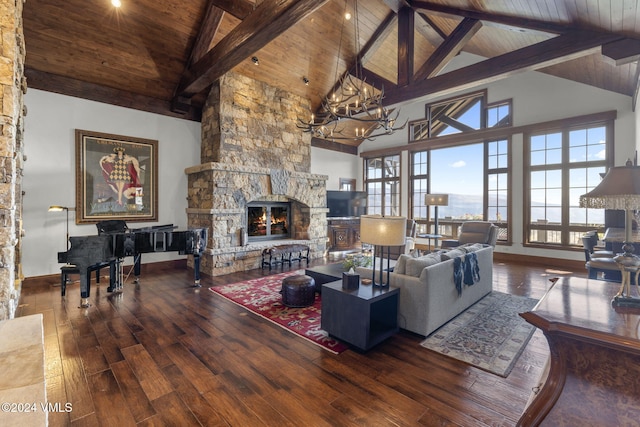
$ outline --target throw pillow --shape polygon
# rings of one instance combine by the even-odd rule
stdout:
[[[441,257],[442,261],[450,260],[460,256],[464,256],[466,253],[466,251],[456,248],[458,249],[453,249],[442,254]]]
[[[439,256],[435,254],[431,254],[418,258],[413,258],[407,259],[406,264],[405,274],[410,276],[419,277],[421,273],[424,268],[439,263],[441,260]]]
[[[461,249],[465,251],[467,253],[475,252],[485,247],[485,245],[481,243],[468,243],[456,249]]]
[[[395,266],[393,272],[399,274],[405,274],[406,268],[406,263],[408,259],[412,259],[414,258],[409,255],[405,254],[401,254],[398,258]]]

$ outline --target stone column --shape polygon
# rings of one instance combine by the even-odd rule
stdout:
[[[20,260],[22,188],[23,136],[23,95],[26,91],[26,82],[24,74],[25,47],[23,33],[22,16],[23,0],[0,0],[0,211],[0,320],[14,318],[20,295],[22,278]]]

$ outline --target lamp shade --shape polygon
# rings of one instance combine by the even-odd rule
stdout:
[[[580,196],[580,207],[601,209],[632,210],[636,210],[640,209],[640,166],[632,166],[629,161],[626,166],[614,167],[610,169],[599,184],[592,191]]]
[[[48,211],[53,212],[59,212],[64,210],[68,210],[68,208],[63,206],[57,205],[51,205],[48,209]]]
[[[448,194],[425,194],[425,205],[428,206],[448,206]]]
[[[360,217],[360,238],[361,242],[377,246],[400,246],[405,244],[406,226],[406,217],[386,217],[375,215],[364,215]]]

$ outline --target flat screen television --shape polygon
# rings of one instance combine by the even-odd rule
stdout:
[[[366,213],[367,196],[365,191],[327,191],[327,207],[329,210],[328,217],[358,217]]]

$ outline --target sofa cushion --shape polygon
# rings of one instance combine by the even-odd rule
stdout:
[[[442,261],[450,260],[460,256],[464,256],[467,252],[466,251],[462,249],[456,248],[443,253],[442,253],[441,257]]]
[[[441,257],[437,254],[430,254],[425,256],[417,258],[408,258],[406,261],[405,274],[410,276],[419,277],[421,273],[424,268],[438,263],[441,261]]]

